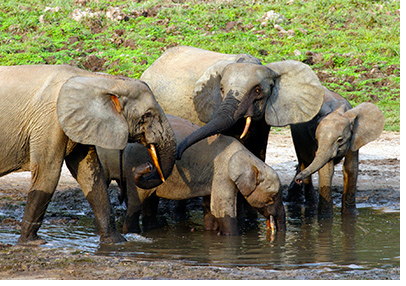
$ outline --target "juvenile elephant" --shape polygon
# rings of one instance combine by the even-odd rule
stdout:
[[[169,49],[163,54],[142,74],[141,79],[147,82],[165,113],[181,117],[203,127],[195,131],[178,145],[177,158],[180,158],[185,149],[196,142],[209,136],[220,133],[240,138],[244,145],[256,156],[265,161],[266,148],[270,126],[283,126],[296,123],[309,121],[318,113],[323,102],[323,88],[314,72],[305,64],[295,61],[283,61],[262,65],[259,59],[247,54],[240,54],[236,55],[219,53],[186,46],[180,46]]]
[[[148,86],[143,81],[93,73],[69,66],[34,66],[18,66],[0,67],[0,122],[1,126],[0,147],[0,175],[2,176],[14,171],[31,171],[32,179],[21,227],[20,244],[36,244],[45,243],[37,234],[49,203],[59,180],[62,165],[64,160],[73,176],[79,183],[93,211],[102,242],[111,243],[125,241],[124,237],[117,231],[107,192],[106,182],[95,150],[94,145],[116,149],[123,149],[128,142],[138,142],[157,151],[161,168],[156,163],[156,169],[139,180],[138,185],[144,188],[156,187],[162,182],[161,177],[166,178],[172,170],[175,158],[176,144],[173,132],[167,119]]]
[[[213,136],[199,142],[187,150],[181,160],[177,161],[171,175],[165,182],[155,189],[148,189],[137,188],[137,180],[139,176],[149,171],[145,163],[148,159],[146,148],[138,144],[128,144],[123,153],[124,168],[127,190],[127,214],[124,225],[124,232],[139,232],[139,214],[143,203],[153,192],[159,197],[175,200],[180,200],[211,195],[210,212],[205,215],[205,229],[213,230],[218,228],[223,235],[233,235],[238,234],[237,217],[237,192],[241,193],[252,207],[267,218],[271,216],[275,218],[276,230],[286,230],[285,212],[280,193],[280,181],[274,170],[247,150],[239,141],[232,137],[220,135],[221,136]],[[177,140],[182,140],[199,127],[190,122],[180,118],[167,115],[175,133]],[[107,166],[108,162],[119,162],[115,159],[120,154],[99,148],[98,149],[103,166]],[[120,168],[110,166],[111,171],[106,170],[112,180],[120,176],[114,171]],[[141,157],[133,155],[144,152],[144,158],[140,161]]]
[[[302,192],[302,185],[304,185],[305,200],[309,204],[315,206],[317,199],[315,195],[310,175],[318,171],[319,175],[319,193],[318,212],[320,216],[329,217],[333,216],[333,205],[331,191],[331,186],[334,169],[334,165],[339,163],[344,156],[345,158],[343,167],[344,179],[344,188],[342,200],[342,213],[356,213],[356,200],[355,196],[358,170],[358,149],[379,137],[384,127],[384,116],[377,106],[371,103],[364,103],[352,108],[349,102],[337,93],[325,89],[324,102],[320,111],[314,119],[306,123],[291,125],[291,133],[298,160],[297,174],[288,191],[288,201],[294,201],[300,199]]]

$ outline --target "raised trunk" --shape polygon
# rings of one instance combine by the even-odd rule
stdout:
[[[234,98],[226,98],[220,107],[218,111],[214,117],[208,123],[191,134],[182,141],[178,146],[176,155],[176,159],[180,160],[183,153],[187,148],[201,140],[202,140],[208,137],[222,132],[234,125],[239,118],[234,117],[235,112],[238,108],[239,101]]]

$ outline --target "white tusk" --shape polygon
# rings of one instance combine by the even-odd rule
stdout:
[[[247,117],[246,119],[246,123],[242,134],[241,133],[240,139],[243,139],[247,133],[249,129],[251,122],[251,117]]]
[[[271,233],[275,233],[276,231],[276,223],[274,217],[271,215],[267,220],[267,229],[270,229],[271,231]]]

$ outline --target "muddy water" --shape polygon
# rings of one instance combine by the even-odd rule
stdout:
[[[400,267],[400,211],[359,205],[359,214],[356,218],[342,219],[338,209],[334,210],[336,214],[333,219],[320,220],[288,211],[288,228],[285,234],[281,232],[271,236],[267,231],[265,220],[260,218],[257,226],[240,236],[231,237],[219,236],[202,230],[202,217],[199,211],[191,212],[191,217],[187,222],[177,223],[139,235],[126,235],[129,242],[117,245],[99,245],[99,238],[93,234],[93,219],[79,215],[77,219],[60,223],[56,221],[45,221],[39,232],[48,242],[45,247],[65,249],[72,249],[97,255],[105,255],[158,260],[173,260],[192,265],[211,265],[227,267],[244,266],[251,266],[267,269],[276,269],[280,270],[306,268],[316,269],[321,268],[329,268],[333,271]],[[0,229],[0,242],[15,244],[20,233],[11,229]]]

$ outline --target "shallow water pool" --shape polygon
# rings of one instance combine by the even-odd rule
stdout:
[[[53,220],[46,220],[38,233],[49,242],[43,247],[69,249],[101,255],[118,256],[133,258],[180,261],[192,265],[210,265],[226,267],[247,266],[280,270],[304,268],[329,268],[333,271],[400,267],[400,211],[382,208],[358,207],[359,215],[353,218],[343,219],[337,209],[334,218],[318,220],[317,217],[309,218],[300,213],[294,215],[287,211],[287,231],[270,235],[266,228],[265,219],[260,218],[257,226],[239,236],[218,236],[214,233],[203,231],[201,211],[192,212],[187,222],[177,223],[147,232],[142,235],[127,235],[128,242],[115,245],[100,245],[98,236],[94,235],[92,218],[80,215],[75,219],[61,223]],[[0,242],[5,243],[16,244],[20,231],[2,226],[0,230]]]

